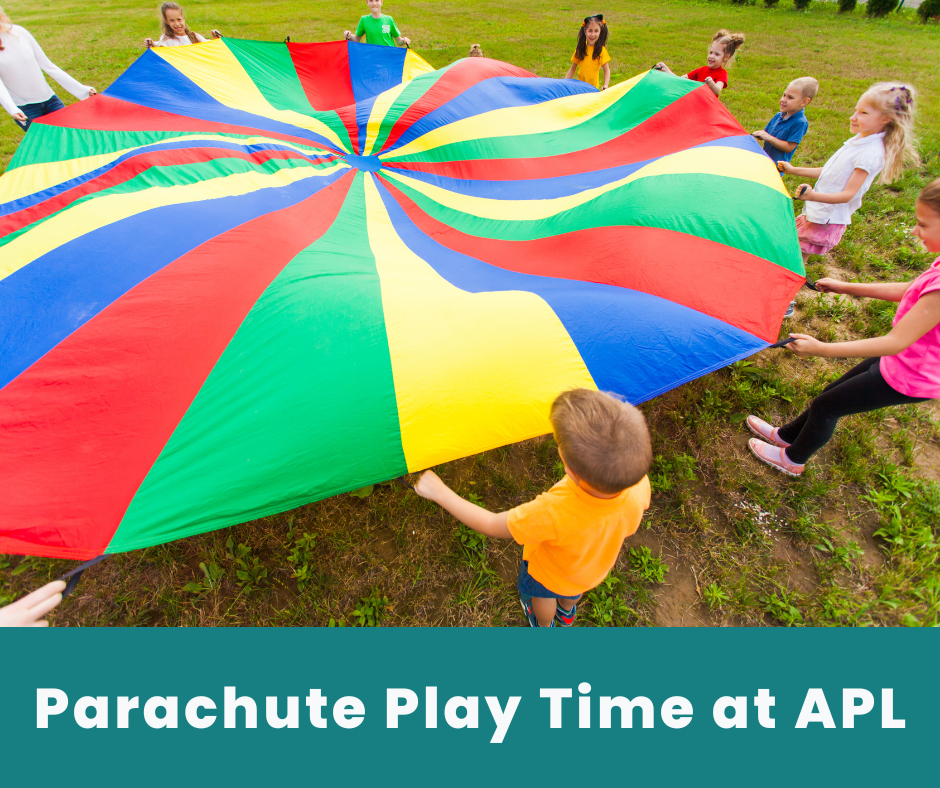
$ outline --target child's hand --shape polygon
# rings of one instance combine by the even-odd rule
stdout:
[[[794,167],[789,162],[785,161],[779,161],[777,164],[779,170],[785,173],[789,174],[793,174]]]
[[[214,39],[220,39],[223,37],[221,33],[216,29],[212,29],[214,30],[211,30],[211,37]]]
[[[794,197],[794,199],[805,200],[812,200],[815,194],[812,188],[807,184],[802,184],[797,187]]]
[[[16,113],[11,116],[16,120],[22,122],[26,122],[27,118],[25,114],[21,112]]]
[[[348,41],[351,37],[352,36],[351,31],[347,30],[345,31],[344,32],[344,39]]]
[[[93,87],[89,87],[89,97],[97,94],[97,90]]]
[[[765,130],[763,129],[752,132],[752,136],[760,140],[766,140],[767,134]]]
[[[154,42],[152,38],[146,38],[144,39],[145,47],[149,48],[153,48],[154,46]]]
[[[652,69],[657,70],[667,73],[672,73],[668,66],[663,62],[658,62]]]
[[[441,493],[449,489],[439,476],[432,471],[428,470],[421,475],[414,487],[416,493],[425,498],[433,501],[437,501]]]
[[[411,42],[410,38],[403,36],[401,36],[401,42],[405,44],[408,48],[409,46],[410,48]]]
[[[826,293],[842,293],[843,292],[844,281],[826,277],[818,280],[815,283],[818,291]]]
[[[0,627],[7,626],[48,626],[48,622],[42,618],[58,605],[62,599],[62,593],[66,587],[66,582],[57,580],[49,583],[19,600],[4,607],[0,607]]]
[[[824,343],[808,335],[791,333],[789,336],[796,340],[785,346],[796,355],[802,357],[820,355]]]

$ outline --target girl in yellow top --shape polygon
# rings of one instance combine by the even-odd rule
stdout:
[[[608,89],[610,80],[610,70],[609,63],[611,59],[605,45],[609,31],[601,14],[586,16],[580,30],[576,51],[571,59],[572,64],[566,75],[565,79],[576,78],[602,90]],[[603,69],[603,87],[599,83],[599,73]]]

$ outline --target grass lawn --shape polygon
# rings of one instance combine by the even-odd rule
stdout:
[[[847,419],[800,480],[787,479],[758,464],[747,452],[743,415],[752,411],[779,422],[795,415],[824,383],[843,373],[851,361],[796,358],[784,351],[768,351],[680,388],[643,406],[654,439],[653,506],[606,583],[587,596],[580,624],[933,625],[940,623],[940,544],[940,407],[935,401]],[[90,570],[77,591],[51,619],[56,624],[266,625],[270,624],[523,625],[515,593],[518,547],[476,537],[437,507],[390,483],[364,498],[344,495],[233,528],[117,556]],[[835,275],[863,281],[911,279],[932,260],[909,236],[916,194],[940,169],[940,25],[921,25],[912,10],[870,21],[862,8],[840,17],[834,3],[814,2],[806,13],[784,0],[774,9],[715,0],[612,0],[602,8],[611,28],[612,82],[619,82],[664,59],[679,74],[703,64],[712,33],[722,26],[748,34],[721,99],[748,129],[761,128],[777,110],[777,96],[792,78],[809,74],[820,79],[820,94],[807,111],[811,127],[793,163],[819,167],[849,135],[847,120],[858,97],[874,80],[897,79],[916,85],[923,165],[889,188],[874,186],[839,247],[825,258],[810,258],[809,276]],[[432,66],[447,65],[479,42],[486,55],[515,63],[544,77],[565,74],[584,9],[565,2],[554,8],[529,0],[387,1],[385,8]],[[144,36],[158,36],[155,3],[6,0],[6,13],[33,33],[52,59],[81,81],[103,90],[140,54]],[[190,27],[206,35],[212,27],[241,38],[305,41],[336,40],[367,10],[364,2],[191,0],[185,6]],[[562,468],[548,436],[453,462],[437,469],[455,489],[497,511],[524,502],[558,479]],[[889,329],[894,306],[804,292],[790,327],[829,340],[879,335]],[[0,555],[0,605],[63,572],[70,562]],[[7,114],[0,112],[0,172],[23,136]]]

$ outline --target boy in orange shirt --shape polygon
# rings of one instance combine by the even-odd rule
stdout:
[[[644,511],[649,507],[651,491],[647,473],[652,458],[650,440],[643,415],[636,408],[602,392],[578,389],[561,393],[552,404],[550,420],[566,474],[560,482],[534,500],[508,511],[493,513],[458,496],[432,471],[423,472],[415,488],[418,494],[437,503],[470,528],[487,536],[513,539],[524,547],[518,582],[521,603],[531,626],[571,626],[576,614],[576,604],[584,593],[599,584],[613,567],[625,539],[637,530]]]

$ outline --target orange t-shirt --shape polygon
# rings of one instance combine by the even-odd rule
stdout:
[[[529,562],[529,574],[548,589],[564,596],[575,596],[598,585],[614,565],[625,539],[638,529],[643,513],[650,506],[651,490],[648,476],[610,500],[591,496],[566,476],[561,481],[532,501],[507,512],[507,526],[515,541],[524,546],[523,559]]]

